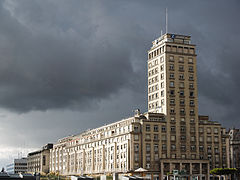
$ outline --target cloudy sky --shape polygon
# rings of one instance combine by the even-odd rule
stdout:
[[[146,71],[147,51],[151,46],[151,41],[160,36],[161,30],[165,31],[165,8],[168,7],[169,17],[169,32],[181,34],[191,35],[193,43],[197,45],[199,97],[200,114],[209,115],[212,120],[217,120],[227,128],[234,127],[240,127],[239,115],[240,89],[240,60],[239,56],[240,28],[240,0],[214,0],[210,1],[206,0],[197,1],[187,0],[182,1],[146,0],[123,0],[119,1],[103,0],[46,0],[42,1],[32,0],[0,0],[0,135],[1,139],[0,148],[0,166],[3,166],[14,158],[40,147],[49,142],[53,142],[65,136],[78,133],[85,129],[94,128],[132,115],[133,109],[140,108],[143,112],[147,110],[146,101],[146,79]]]

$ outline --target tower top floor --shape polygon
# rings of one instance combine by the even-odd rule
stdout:
[[[156,47],[160,46],[161,45],[166,42],[174,43],[179,44],[193,45],[191,43],[191,36],[184,35],[174,34],[167,33],[163,35],[153,41],[152,42],[152,46],[150,50],[150,51]]]

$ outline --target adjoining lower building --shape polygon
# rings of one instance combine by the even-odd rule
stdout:
[[[22,158],[18,159],[14,159],[13,163],[7,165],[6,168],[7,173],[10,174],[25,173],[27,172],[27,158]]]
[[[49,143],[42,147],[42,149],[40,150],[28,153],[27,160],[27,166],[28,172],[33,173],[49,173],[49,162],[50,150],[53,146],[54,145]]]

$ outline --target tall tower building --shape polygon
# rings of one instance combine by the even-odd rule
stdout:
[[[197,87],[196,60],[195,45],[191,44],[191,40],[190,36],[170,34],[166,34],[152,42],[152,46],[148,53],[148,112],[163,113],[167,116],[167,123],[168,129],[178,137],[176,140],[176,149],[186,148],[187,153],[191,148],[196,150],[196,154],[192,154],[188,153],[187,156],[191,156],[195,159],[198,152],[198,144],[196,144],[196,139],[198,139],[198,110]],[[181,154],[176,154],[177,158],[181,158]],[[168,153],[170,156],[170,151]]]

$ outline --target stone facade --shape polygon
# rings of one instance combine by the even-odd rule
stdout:
[[[27,162],[27,166],[28,172],[33,173],[49,173],[49,168],[50,154],[50,150],[53,146],[53,144],[48,144],[44,146],[43,146],[41,150],[36,151],[29,153],[28,152]]]

